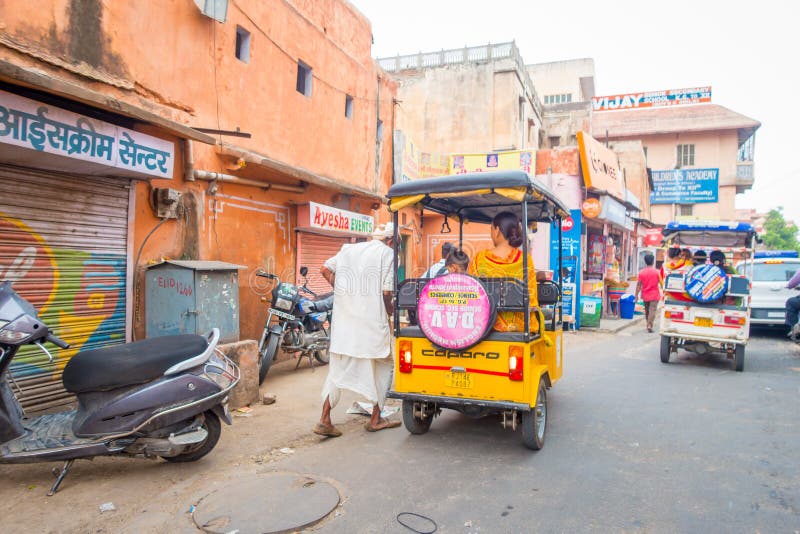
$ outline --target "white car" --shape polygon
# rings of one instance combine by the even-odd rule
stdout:
[[[753,264],[750,323],[756,325],[762,325],[781,326],[785,325],[785,303],[788,298],[800,295],[799,291],[786,288],[787,282],[800,267],[800,259],[795,251],[764,251],[757,252]],[[743,263],[737,266],[737,272],[745,275]]]

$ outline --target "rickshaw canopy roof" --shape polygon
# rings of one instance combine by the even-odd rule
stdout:
[[[420,179],[393,185],[388,192],[390,210],[395,211],[410,206],[419,206],[441,214],[461,216],[468,221],[483,223],[490,223],[496,214],[505,211],[511,211],[521,217],[521,205],[524,200],[528,206],[528,221],[551,221],[559,217],[564,218],[569,216],[569,209],[543,184],[522,171],[492,171],[452,175]]]
[[[749,223],[734,221],[684,221],[676,222],[668,222],[663,232],[664,241],[672,245],[696,247],[737,247],[748,248],[752,246],[752,239],[756,233],[754,227]]]

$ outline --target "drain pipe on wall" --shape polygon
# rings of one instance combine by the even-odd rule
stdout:
[[[200,170],[195,169],[192,173],[194,179],[212,182],[215,181],[234,184],[258,187],[264,189],[270,189],[300,194],[305,193],[309,186],[305,184],[299,186],[269,183],[216,172]]]
[[[184,181],[196,181],[193,173],[194,169],[194,165],[193,142],[189,139],[185,139],[183,147],[184,149]]]

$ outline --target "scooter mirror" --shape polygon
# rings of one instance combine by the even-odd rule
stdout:
[[[308,272],[308,268],[305,266],[301,266],[299,272],[301,276],[306,276]]]

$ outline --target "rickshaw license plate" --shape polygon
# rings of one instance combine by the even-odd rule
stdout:
[[[694,320],[694,326],[709,327],[713,327],[713,320],[710,318],[700,317],[696,317]]]
[[[458,372],[448,372],[445,376],[445,385],[449,387],[465,389],[473,389],[472,376],[470,373]]]

